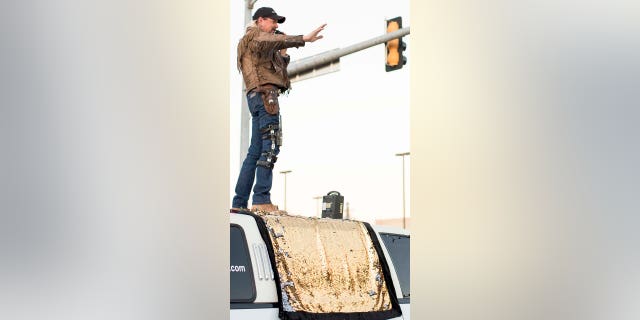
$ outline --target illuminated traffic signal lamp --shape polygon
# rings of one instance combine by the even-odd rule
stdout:
[[[386,52],[386,63],[385,68],[387,72],[395,70],[400,69],[406,64],[407,58],[403,55],[403,51],[406,50],[406,43],[402,41],[402,38],[397,38],[386,42],[385,46]],[[390,33],[402,29],[402,17],[395,17],[397,18],[390,19],[386,21],[387,25],[387,33]]]

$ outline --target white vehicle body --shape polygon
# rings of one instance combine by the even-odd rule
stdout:
[[[230,214],[231,240],[231,260],[230,275],[237,275],[235,279],[231,276],[231,289],[230,320],[278,320],[278,299],[274,274],[266,246],[260,234],[257,224],[252,216],[241,214]],[[372,226],[377,236],[387,262],[403,316],[392,319],[397,320],[410,320],[409,265],[409,247],[410,233],[405,229],[383,226]],[[392,247],[392,255],[387,248],[388,245]],[[397,263],[400,274],[399,276],[396,267]],[[244,252],[240,257],[238,252]],[[396,239],[398,246],[396,250]]]

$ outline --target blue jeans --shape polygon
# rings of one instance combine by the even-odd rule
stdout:
[[[272,169],[257,165],[258,160],[266,161],[266,156],[262,155],[270,150],[272,143],[270,139],[263,140],[260,130],[270,124],[279,124],[279,114],[273,115],[267,113],[263,104],[260,93],[250,92],[247,95],[248,106],[252,117],[251,140],[247,155],[242,165],[235,189],[235,195],[232,203],[232,207],[237,208],[248,208],[248,202],[252,186],[253,186],[253,204],[267,204],[271,203],[270,196],[273,174]],[[280,152],[277,145],[275,151],[276,155]]]

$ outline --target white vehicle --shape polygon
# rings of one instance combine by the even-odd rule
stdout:
[[[266,245],[261,236],[255,220],[252,216],[232,213],[230,217],[230,253],[231,257],[230,276],[230,320],[279,320],[278,298],[274,273]],[[377,236],[387,262],[400,307],[403,315],[392,319],[403,320],[410,320],[410,233],[404,229],[385,226],[372,226]]]

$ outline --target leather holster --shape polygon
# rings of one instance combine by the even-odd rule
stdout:
[[[265,85],[257,87],[256,91],[261,93],[261,95],[266,112],[270,114],[274,115],[278,114],[279,110],[279,103],[278,101],[279,91],[278,87],[271,85]]]

